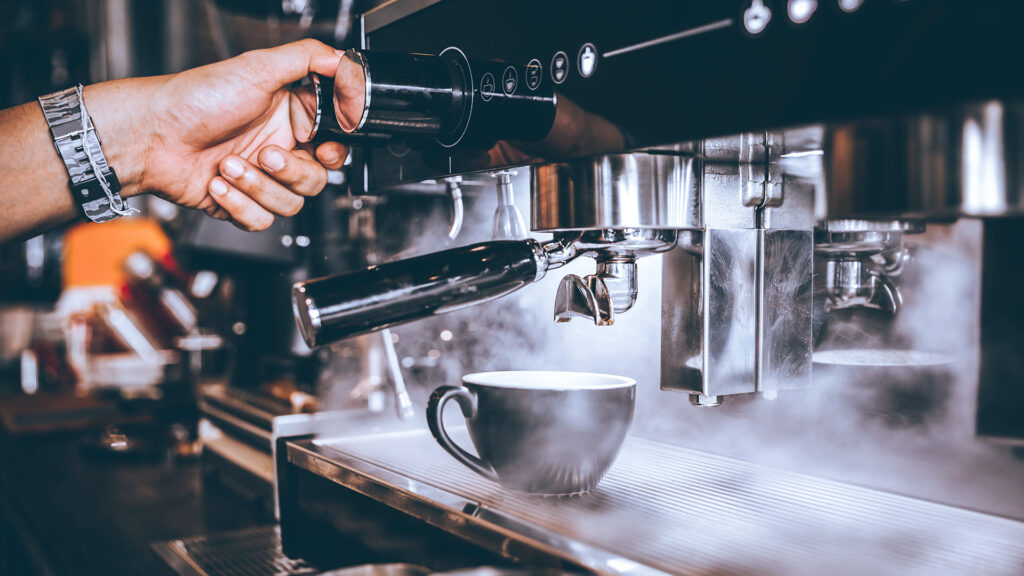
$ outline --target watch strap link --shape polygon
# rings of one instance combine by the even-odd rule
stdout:
[[[83,106],[81,85],[41,97],[39,101],[59,155],[64,163],[69,175],[69,185],[74,199],[81,209],[85,217],[94,222],[105,222],[134,212],[119,194],[121,187],[114,170],[109,166],[103,153],[98,135]]]

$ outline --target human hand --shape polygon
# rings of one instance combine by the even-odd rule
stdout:
[[[292,216],[300,210],[306,197],[317,195],[327,183],[327,169],[340,169],[349,151],[339,143],[324,143],[315,149],[302,143],[312,129],[315,102],[311,90],[304,88],[294,89],[289,86],[312,72],[334,77],[341,54],[325,44],[312,40],[304,40],[274,48],[253,51],[225,61],[152,80],[151,101],[148,109],[149,133],[154,135],[145,147],[140,188],[184,206],[199,209],[214,217],[233,221],[237,226],[253,231],[269,228],[275,215]]]

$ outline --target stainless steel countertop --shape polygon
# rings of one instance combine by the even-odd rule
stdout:
[[[1024,574],[1024,523],[1017,521],[804,475],[638,438],[629,438],[609,473],[593,493],[558,500],[513,493],[470,472],[444,453],[425,430],[342,438],[323,438],[289,444],[290,462],[510,557],[521,547],[537,549],[605,574],[700,574],[713,573],[804,574]],[[452,436],[468,448],[469,440],[464,432]]]

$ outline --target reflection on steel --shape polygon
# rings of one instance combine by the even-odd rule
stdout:
[[[683,229],[699,227],[701,217],[693,178],[694,156],[683,153],[642,153],[608,155],[567,163],[546,164],[532,167],[531,230],[538,231],[621,229]]]
[[[708,229],[701,242],[688,250],[678,249],[666,255],[663,277],[662,376],[662,388],[700,393],[708,397],[807,386],[810,382],[811,351],[812,239],[810,231],[741,229],[736,230]]]
[[[1018,168],[1024,156],[1020,143],[1024,128],[1024,103],[1012,101],[988,101],[933,114],[865,121],[831,127],[827,131],[825,145],[827,218],[863,218],[878,219],[915,218],[947,218],[961,216],[1000,216],[1024,214],[1024,181]]]
[[[1024,523],[729,459],[724,457],[635,438],[627,439],[618,459],[600,485],[587,495],[559,500],[513,493],[472,473],[445,454],[425,431],[288,443],[289,462],[501,554],[524,546],[603,574],[724,573],[790,574],[866,573],[1018,574],[1024,559]]]

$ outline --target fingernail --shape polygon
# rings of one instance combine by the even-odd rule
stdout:
[[[210,185],[210,191],[215,195],[220,196],[224,195],[227,191],[227,186],[223,181],[214,179]]]
[[[234,158],[229,158],[224,164],[224,171],[226,175],[232,178],[240,178],[244,173],[244,167],[240,161]]]
[[[272,171],[276,171],[285,167],[285,159],[281,153],[271,150],[273,151],[267,151],[263,156],[263,166]]]

